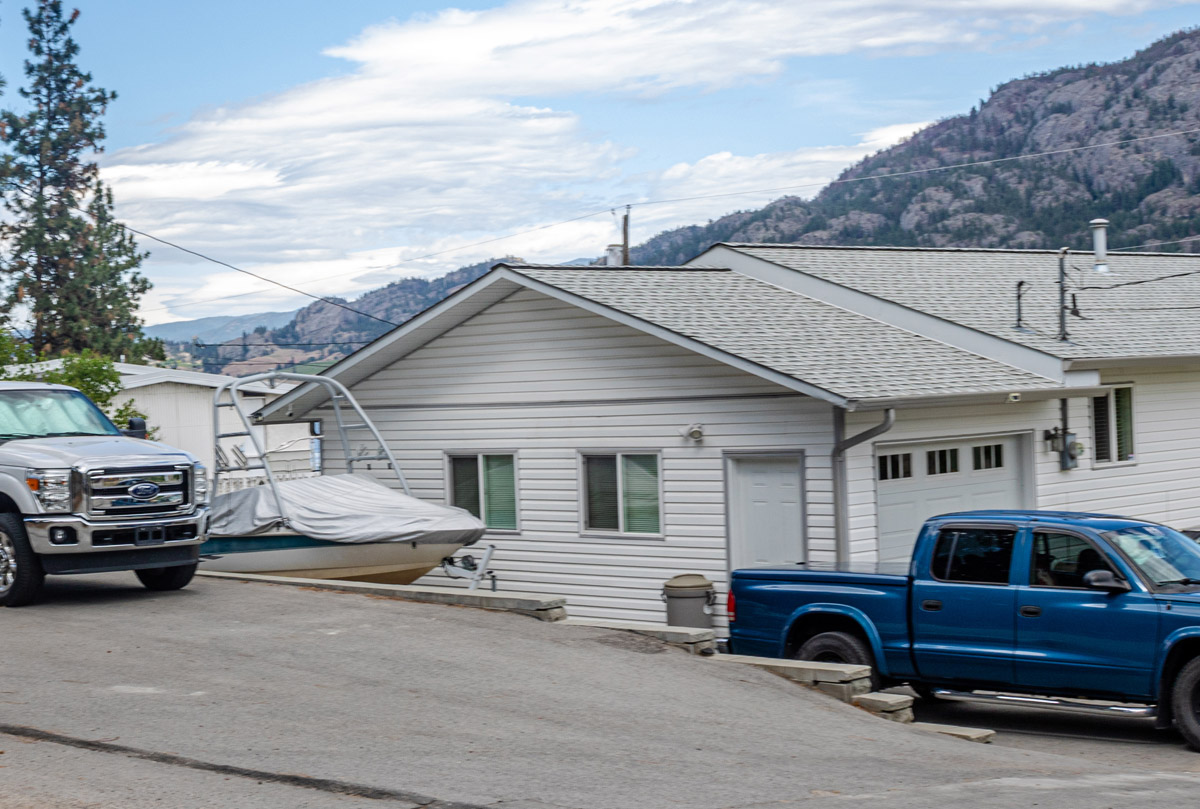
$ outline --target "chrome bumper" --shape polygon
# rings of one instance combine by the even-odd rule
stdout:
[[[29,541],[34,552],[42,555],[73,554],[133,549],[143,547],[183,547],[200,544],[204,541],[208,526],[209,510],[205,505],[196,509],[192,514],[159,519],[147,518],[119,521],[91,521],[75,515],[39,515],[23,518]],[[67,544],[54,544],[49,540],[53,528],[68,528],[74,531],[74,542]]]

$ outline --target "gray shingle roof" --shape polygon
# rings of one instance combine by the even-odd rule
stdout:
[[[654,324],[704,344],[853,400],[998,392],[1059,387],[1056,382],[731,271],[719,269],[667,268],[558,267],[521,265],[505,265],[517,273]]]
[[[1056,251],[836,247],[730,244],[733,249],[1065,358],[1111,358],[1200,354],[1200,302],[1200,255],[1110,252],[1108,275],[1093,273],[1091,252],[1070,253],[1067,264],[1071,291],[1076,295],[1082,317],[1068,317],[1069,343],[1056,340],[1058,328],[1058,259]],[[1029,284],[1023,299],[1025,331],[1015,329],[1016,287],[1020,280]],[[1192,273],[1181,277],[1102,290],[1096,288],[1182,273]]]

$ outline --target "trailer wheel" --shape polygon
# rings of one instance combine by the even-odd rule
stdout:
[[[29,544],[24,525],[19,517],[11,513],[2,513],[0,517],[0,605],[11,607],[23,606],[34,602],[40,593],[45,574],[39,560]]]
[[[197,568],[197,564],[192,564],[160,568],[140,569],[135,571],[139,580],[147,589],[155,591],[168,591],[182,589],[192,580]]]
[[[1172,686],[1172,698],[1176,725],[1190,746],[1200,752],[1200,656],[1188,662],[1178,673]]]
[[[833,631],[821,633],[814,636],[801,645],[794,658],[800,660],[869,666],[871,670],[872,689],[877,690],[882,683],[875,668],[873,654],[865,641],[854,635],[844,632]]]

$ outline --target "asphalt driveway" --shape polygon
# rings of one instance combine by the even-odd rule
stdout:
[[[49,580],[44,604],[0,614],[0,807],[237,807],[486,806],[525,809],[729,808],[844,805],[848,799],[883,799],[888,807],[974,806],[1159,806],[1164,799],[1190,803],[1200,785],[1200,777],[1184,772],[1159,773],[1153,762],[1131,764],[1006,745],[983,745],[932,735],[882,720],[757,670],[713,663],[624,632],[543,623],[521,616],[268,584],[199,579],[185,591],[162,594],[141,590],[129,573]]]

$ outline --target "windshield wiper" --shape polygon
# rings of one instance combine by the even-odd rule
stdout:
[[[1160,586],[1163,585],[1177,584],[1186,585],[1200,585],[1200,578],[1183,577],[1179,579],[1157,582]]]
[[[26,433],[4,433],[0,435],[0,440],[7,440],[19,438],[37,438],[42,436]]]

